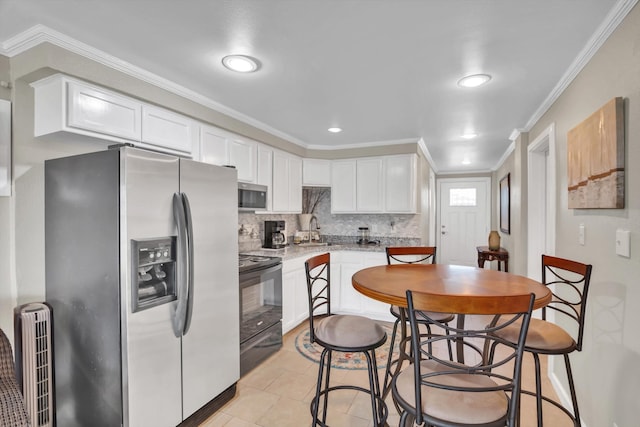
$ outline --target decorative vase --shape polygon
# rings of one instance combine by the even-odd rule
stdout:
[[[313,216],[313,214],[309,214],[305,213],[306,214],[298,214],[298,222],[299,220],[300,231],[308,231],[309,229],[310,222]]]
[[[488,246],[489,250],[491,250],[495,251],[500,249],[500,239],[501,239],[499,234],[496,230],[492,230],[489,235],[488,240]]]

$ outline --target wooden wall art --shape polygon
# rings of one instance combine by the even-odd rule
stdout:
[[[625,179],[624,166],[624,125],[623,98],[617,97],[610,101],[577,126],[569,131],[567,137],[568,183],[568,205],[569,209],[578,208],[624,208],[624,183]]]

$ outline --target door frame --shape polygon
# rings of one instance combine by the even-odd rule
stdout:
[[[556,229],[556,184],[555,123],[548,127],[528,145],[528,198],[527,203],[528,209],[527,216],[528,220],[527,241],[527,276],[536,280],[541,280],[541,254],[555,255]],[[533,185],[545,181],[545,186]]]
[[[441,198],[442,196],[442,183],[475,183],[480,182],[484,183],[486,187],[485,198],[486,214],[485,227],[487,235],[491,228],[492,208],[491,202],[492,196],[492,177],[464,177],[460,178],[437,178],[437,194],[436,198],[437,202],[436,215],[436,226],[435,231],[436,239],[436,246],[441,247],[441,235],[440,231],[442,226],[441,222],[442,218],[441,212],[442,204]]]

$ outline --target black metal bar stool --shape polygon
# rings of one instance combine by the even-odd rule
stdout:
[[[573,422],[576,427],[580,427],[581,423],[575,387],[569,358],[569,354],[575,351],[581,351],[583,339],[585,311],[591,274],[592,266],[574,261],[546,255],[542,255],[542,283],[546,286],[551,286],[552,294],[552,300],[547,306],[542,308],[542,319],[532,319],[527,336],[524,351],[532,354],[534,359],[536,386],[535,392],[521,389],[521,393],[535,396],[537,405],[537,416],[538,426],[543,426],[543,401],[550,403],[563,411]],[[541,381],[540,354],[563,356],[573,408],[573,412],[560,403],[542,394]],[[574,336],[558,325],[547,320],[547,310],[553,310],[557,316],[567,319],[571,322],[575,322],[577,331]],[[501,336],[515,343],[513,330],[506,330],[501,332]]]
[[[411,344],[410,339],[406,332],[409,319],[405,309],[394,305],[390,305],[390,312],[396,319],[394,323],[387,365],[385,372],[383,390],[383,399],[390,391],[390,387],[393,376],[401,371],[403,362],[411,359],[406,347]],[[390,265],[396,263],[412,264],[421,263],[435,263],[437,248],[433,246],[409,246],[405,247],[386,247],[387,263]],[[455,316],[449,313],[429,313],[429,317],[436,319],[444,324],[448,324]],[[397,359],[392,360],[393,350],[397,335],[398,329],[400,329],[399,351]],[[451,344],[448,341],[449,358],[453,359]],[[424,322],[429,333],[431,333],[429,322]]]
[[[310,341],[323,347],[320,362],[315,396],[310,406],[314,426],[326,426],[329,393],[334,390],[345,389],[355,390],[369,394],[371,398],[372,419],[374,427],[385,426],[388,414],[388,410],[381,396],[377,370],[375,350],[386,342],[387,336],[382,327],[374,321],[366,317],[350,315],[335,315],[331,313],[330,278],[330,254],[326,253],[308,259],[305,263],[309,308]],[[330,386],[331,357],[333,351],[346,352],[362,352],[367,360],[370,389],[352,385]],[[322,412],[320,410],[322,399]]]

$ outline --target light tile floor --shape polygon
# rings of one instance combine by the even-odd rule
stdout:
[[[318,370],[318,365],[299,354],[295,347],[294,340],[299,331],[307,326],[305,322],[284,336],[282,349],[241,379],[238,383],[238,389],[235,397],[200,426],[203,427],[307,427],[311,425],[310,402],[314,396]],[[366,394],[350,391],[337,391],[331,394],[327,422],[332,427],[372,427],[370,401]],[[332,383],[353,384],[368,387],[367,371],[331,369]],[[544,422],[545,426],[560,427],[573,425],[564,414],[555,408],[544,405]],[[523,396],[521,427],[536,427],[535,402],[532,397]],[[526,355],[523,367],[523,388],[531,390],[535,389],[532,356]],[[399,420],[390,393],[386,401],[389,411],[388,426],[398,426]],[[549,382],[545,377],[543,384],[543,393],[557,398]],[[546,372],[546,359],[542,359],[542,372]],[[380,369],[381,378],[384,370]]]

